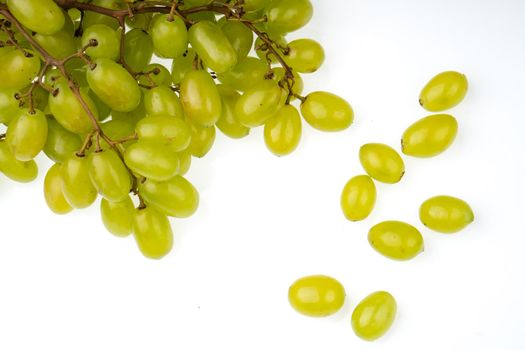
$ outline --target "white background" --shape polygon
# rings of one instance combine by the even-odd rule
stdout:
[[[356,112],[355,124],[345,132],[327,135],[305,126],[303,142],[293,155],[280,159],[266,151],[260,129],[239,142],[220,135],[212,152],[205,159],[195,161],[188,177],[201,192],[201,207],[192,219],[173,221],[176,245],[172,253],[160,262],[143,259],[132,238],[119,240],[106,232],[100,220],[97,206],[62,217],[55,216],[46,208],[41,187],[48,161],[40,156],[41,174],[36,182],[24,186],[0,177],[0,350],[30,349],[187,349],[427,349],[524,349],[525,304],[524,153],[525,51],[525,2],[518,0],[314,1],[316,14],[308,27],[291,37],[313,37],[325,45],[327,62],[318,73],[305,78],[307,90],[330,90],[350,100]],[[347,223],[339,209],[339,192],[349,178],[362,172],[356,152],[365,142],[384,142],[399,148],[400,135],[409,124],[427,114],[417,103],[420,88],[436,73],[450,68],[467,74],[471,88],[464,102],[450,112],[458,119],[460,127],[456,143],[444,154],[428,160],[406,158],[407,176],[397,185],[378,185],[378,205],[369,219],[360,223]],[[326,319],[311,319],[295,313],[287,303],[287,288],[296,278],[318,272],[339,278],[347,290],[347,303],[339,313]],[[426,244],[425,252],[410,262],[389,261],[372,250],[366,241],[367,231],[373,224],[386,219],[404,220],[421,228]],[[398,316],[390,332],[377,342],[367,343],[354,336],[349,317],[357,302],[373,291],[385,289],[398,300]],[[457,235],[442,235],[422,228],[417,216],[419,204],[428,197],[442,193],[467,199],[475,211],[476,221]]]

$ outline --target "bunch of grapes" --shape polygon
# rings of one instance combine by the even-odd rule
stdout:
[[[0,0],[0,123],[6,126],[0,134],[0,172],[15,181],[28,182],[35,179],[38,171],[34,158],[42,151],[55,163],[47,172],[44,183],[45,199],[50,209],[58,215],[89,207],[101,196],[100,215],[108,231],[119,236],[134,235],[140,250],[147,258],[160,259],[172,249],[173,235],[168,217],[187,218],[198,209],[199,193],[184,176],[191,164],[192,157],[204,157],[213,146],[217,129],[231,138],[245,138],[252,128],[264,127],[264,139],[269,150],[279,156],[290,154],[301,140],[303,119],[314,128],[325,131],[338,131],[348,128],[353,120],[353,110],[345,100],[331,93],[320,91],[303,96],[302,74],[316,72],[325,60],[321,44],[309,39],[286,41],[286,34],[298,30],[310,21],[313,11],[310,0],[155,0]],[[161,64],[151,63],[153,56],[172,60],[171,72]]]

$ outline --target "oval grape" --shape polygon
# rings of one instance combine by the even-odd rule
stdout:
[[[384,221],[372,227],[368,234],[368,239],[371,246],[378,252],[384,256],[396,260],[409,260],[413,258],[423,251],[424,247],[423,237],[419,231],[414,227],[406,223],[399,221]]]
[[[362,146],[359,152],[359,156],[361,164],[368,175],[378,181],[390,184],[399,182],[405,173],[405,168],[403,160],[400,156],[394,149],[387,145],[378,143],[370,143]]]
[[[465,75],[454,71],[446,71],[434,76],[425,86],[420,93],[419,102],[422,107],[429,111],[437,112],[452,108],[460,103],[464,98],[468,89],[468,82]]]
[[[288,290],[288,298],[291,305],[296,311],[304,315],[312,317],[325,317],[333,314],[340,310],[344,303],[346,296],[344,288],[340,282],[331,277],[323,275],[314,275],[301,278],[295,281]]]
[[[369,295],[365,298],[357,305],[352,314],[352,326],[355,333],[357,335],[361,338],[368,341],[373,341],[383,336],[390,328],[394,322],[397,310],[397,304],[394,298],[390,293],[383,291],[379,291]]]
[[[401,143],[404,154],[416,157],[433,157],[445,151],[453,142],[456,136],[458,127],[457,121],[453,116],[446,114],[438,114],[425,117],[412,124],[403,134]]]
[[[422,223],[427,227],[435,231],[443,233],[454,233],[463,229],[474,221],[474,214],[470,206],[464,201],[458,198],[450,196],[436,196],[426,200],[420,207],[419,216]]]
[[[376,200],[376,187],[372,179],[367,175],[359,175],[352,178],[348,181],[343,189],[341,196],[340,203],[343,213],[348,220],[353,221],[361,221],[368,217],[374,208]]]

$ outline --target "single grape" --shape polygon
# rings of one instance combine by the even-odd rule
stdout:
[[[17,90],[12,88],[0,88],[0,123],[8,124],[15,115],[19,113],[19,100],[16,98]]]
[[[422,107],[429,111],[437,112],[452,108],[460,103],[464,98],[468,89],[468,82],[465,75],[454,71],[447,71],[439,74],[432,78],[425,86],[420,93],[419,102]]]
[[[140,120],[146,117],[146,112],[145,107],[143,101],[141,101],[138,107],[132,111],[128,112],[121,112],[113,110],[111,112],[112,120],[115,121],[117,120],[125,122],[133,126],[137,124]]]
[[[266,26],[268,30],[273,33],[288,33],[299,29],[307,24],[313,16],[313,6],[309,0],[281,0],[279,1],[273,1],[266,7],[265,14],[267,18]]]
[[[191,129],[186,122],[182,119],[161,115],[157,115],[148,117],[138,122],[135,129],[140,140],[151,142],[155,142],[169,147],[172,151],[177,152],[185,150],[189,145],[191,141]]]
[[[196,53],[191,47],[181,55],[173,60],[172,65],[172,71],[171,69],[172,79],[174,84],[180,84],[187,73],[193,70],[194,62],[196,58]]]
[[[453,116],[446,114],[438,114],[425,117],[412,124],[403,134],[401,142],[402,150],[404,154],[416,157],[430,157],[435,156],[445,151],[453,142],[456,136],[458,127],[457,121]]]
[[[283,104],[283,91],[278,84],[278,83],[272,80],[264,80],[257,83],[245,92],[237,102],[235,108],[235,115],[240,123],[247,127],[255,127],[263,125],[265,123],[279,111]]]
[[[146,77],[146,75],[141,75],[139,79],[139,83],[148,86],[152,86],[152,84],[158,86],[162,85],[171,86],[172,80],[171,74],[167,68],[160,64],[156,63],[153,63],[146,66],[143,70],[145,72],[153,72],[149,74],[149,78]]]
[[[171,20],[168,14],[155,16],[151,25],[149,32],[151,36],[153,43],[155,54],[160,57],[167,58],[176,58],[184,53],[188,45],[188,32],[184,22],[179,16],[173,16]]]
[[[93,185],[89,173],[89,161],[87,157],[78,157],[77,155],[73,154],[63,162],[61,167],[62,189],[67,202],[74,208],[79,209],[86,208],[93,204],[97,196],[97,190]]]
[[[124,39],[124,59],[127,65],[135,72],[141,72],[146,69],[152,58],[153,54],[153,41],[149,34],[143,30],[139,29],[134,29],[126,32]]]
[[[139,141],[129,146],[124,153],[124,159],[127,166],[136,173],[149,179],[160,181],[165,181],[177,175],[179,167],[179,160],[168,147],[157,143],[143,141]]]
[[[21,51],[12,47],[0,48],[0,78],[0,88],[11,88],[16,90],[20,90],[30,84],[38,74],[40,69],[40,60],[32,51],[26,50],[27,54],[25,54]]]
[[[371,246],[378,252],[384,256],[396,260],[410,260],[416,256],[424,250],[424,244],[422,235],[416,228],[406,223],[399,221],[384,221],[372,227],[369,231],[368,236],[368,240]]]
[[[65,25],[65,18],[61,9],[53,0],[8,0],[7,3],[8,8],[15,18],[32,31],[46,35],[50,35],[59,31]]]
[[[116,202],[109,201],[104,198],[101,201],[100,210],[103,223],[108,231],[116,236],[123,237],[129,236],[132,232],[133,223],[135,211],[131,198],[127,195],[123,200]]]
[[[45,35],[37,33],[33,35],[34,40],[52,56],[58,59],[63,59],[73,54],[77,51],[78,47],[78,43],[76,39],[73,35],[73,32],[64,27],[64,28],[57,32],[51,35]]]
[[[47,117],[48,132],[46,142],[43,149],[44,153],[54,162],[61,163],[73,153],[81,148],[82,144],[82,140],[78,135],[67,130],[63,127],[53,118]]]
[[[375,206],[376,198],[376,187],[372,179],[367,175],[359,175],[352,178],[348,181],[343,189],[340,200],[341,209],[346,218],[351,221],[360,221],[366,219],[370,214]]]
[[[144,13],[142,14],[134,14],[133,17],[126,17],[126,24],[131,28],[136,29],[147,30],[150,26],[153,15],[152,13]]]
[[[21,161],[29,161],[36,157],[43,149],[46,142],[48,127],[45,115],[42,111],[36,110],[32,112],[28,109],[21,109],[20,113],[10,122],[6,135],[6,141],[11,151],[15,158]]]
[[[222,31],[227,38],[231,45],[235,51],[237,56],[238,62],[242,62],[247,56],[251,50],[254,41],[253,37],[253,33],[247,26],[242,23],[238,21],[230,21],[225,19],[227,18],[223,16],[224,20],[220,21],[219,24]]]
[[[247,11],[249,12],[258,11],[264,8],[268,5],[270,4],[271,0],[244,0],[243,8]]]
[[[288,52],[284,57],[287,63],[296,71],[302,73],[312,73],[318,70],[324,62],[325,56],[324,50],[320,44],[314,40],[310,39],[298,39],[288,43]]]
[[[216,128],[213,126],[209,127],[205,127],[187,118],[186,117],[186,122],[190,127],[192,135],[191,142],[187,150],[195,157],[201,158],[205,156],[211,149],[215,141],[216,135]]]
[[[5,140],[0,140],[0,172],[2,172],[9,178],[15,181],[25,183],[33,181],[37,177],[38,173],[38,169],[36,164],[34,160],[32,160],[25,162],[17,160],[11,152]]]
[[[44,195],[46,202],[48,206],[54,213],[59,214],[66,214],[72,211],[73,209],[67,201],[64,196],[62,189],[62,180],[61,175],[60,164],[54,164],[48,171],[44,180]]]
[[[274,154],[278,156],[283,156],[292,153],[297,147],[300,141],[302,134],[302,122],[299,113],[295,107],[291,105],[286,105],[277,112],[277,114],[267,121],[264,126],[264,138],[267,148]]]
[[[216,85],[209,73],[203,70],[194,70],[186,74],[181,84],[180,89],[181,100],[185,114],[188,118],[204,126],[211,126],[215,124],[221,115],[222,107],[221,99]]]
[[[105,58],[115,60],[119,57],[120,49],[120,34],[112,28],[103,24],[95,24],[85,29],[82,36],[81,41],[82,47],[85,47],[93,41],[96,41],[96,46],[90,47],[85,50],[86,54],[90,56],[92,59]]]
[[[218,85],[217,87],[222,99],[222,111],[221,116],[216,123],[216,127],[229,137],[237,139],[247,136],[251,130],[239,123],[234,113],[235,105],[241,95],[234,89],[226,85]]]
[[[218,79],[224,84],[241,91],[245,91],[252,87],[256,82],[263,81],[268,70],[268,64],[262,60],[252,57],[247,57],[230,70],[222,74],[217,75]]]
[[[86,29],[93,25],[98,24],[103,24],[108,26],[116,30],[119,28],[119,23],[117,19],[106,15],[101,13],[90,11],[84,11],[82,18],[82,28]],[[112,0],[92,0],[90,4],[104,8],[116,10],[124,8],[124,4],[120,1]]]
[[[367,174],[376,180],[384,183],[393,184],[399,182],[405,173],[405,168],[403,160],[395,150],[388,145],[377,143],[364,144],[360,149],[359,154],[360,162]]]
[[[142,209],[136,209],[133,221],[133,230],[134,236],[140,250],[145,257],[152,259],[159,259],[165,256],[171,251],[173,244],[173,233],[168,218],[153,208],[149,207]]]
[[[292,307],[298,312],[304,315],[312,317],[325,317],[333,314],[341,309],[345,301],[346,295],[345,290],[341,283],[332,277],[321,275],[314,275],[301,278],[295,281],[290,287],[288,293],[288,299]]]
[[[93,184],[100,195],[109,200],[116,202],[124,200],[127,197],[132,185],[130,175],[121,159],[114,150],[109,149],[98,152],[93,152],[89,154],[89,175]]]
[[[143,101],[145,110],[148,115],[161,115],[170,116],[178,118],[184,118],[184,111],[181,102],[175,92],[171,90],[171,88],[165,85],[163,85],[145,91]]]
[[[397,310],[397,304],[394,298],[390,293],[383,291],[379,291],[369,295],[357,305],[352,314],[352,326],[355,333],[361,338],[368,341],[373,341],[383,336],[390,328],[394,321]]]
[[[354,118],[354,114],[352,108],[349,103],[340,97],[331,93],[319,91],[317,92],[310,93],[301,104],[301,112],[304,119],[313,127],[318,130],[331,132],[344,130],[352,124]]]
[[[437,196],[428,199],[420,205],[419,216],[421,221],[424,225],[432,230],[443,233],[454,233],[460,231],[474,221],[474,214],[470,206],[464,201],[458,198],[447,196]]]

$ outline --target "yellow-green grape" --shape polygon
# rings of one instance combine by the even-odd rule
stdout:
[[[76,38],[72,35],[74,34],[64,27],[63,29],[51,35],[45,35],[37,33],[33,35],[34,40],[52,56],[58,59],[63,59],[75,53],[77,49],[78,44]]]
[[[239,123],[234,113],[235,105],[241,95],[234,89],[226,85],[218,85],[217,87],[222,99],[222,112],[220,118],[216,123],[216,127],[229,137],[237,139],[247,136],[251,130]]]
[[[420,206],[419,215],[421,221],[424,225],[432,230],[443,233],[454,233],[461,230],[474,221],[474,214],[470,206],[464,201],[458,198],[447,196],[437,196],[428,199]]]
[[[63,162],[61,167],[62,189],[65,197],[67,201],[73,208],[80,209],[89,207],[96,199],[97,195],[97,191],[93,184],[89,175],[89,161],[87,157],[79,157],[73,154]]]
[[[159,259],[165,256],[171,251],[173,244],[173,235],[170,223],[167,217],[153,208],[149,207],[142,209],[136,209],[133,221],[133,230],[134,236],[140,250],[145,257],[152,259]]]
[[[187,73],[184,78],[181,84],[180,89],[181,100],[185,114],[188,118],[204,126],[211,126],[215,124],[221,115],[222,109],[221,99],[215,83],[208,72],[201,70],[196,70]]]
[[[66,70],[69,74],[74,82],[75,82],[77,86],[84,87],[88,86],[86,73],[87,67],[83,61],[79,58],[75,57],[65,63]]]
[[[100,195],[111,201],[120,201],[127,197],[131,189],[131,178],[124,164],[115,151],[111,150],[102,150],[104,151],[90,153],[89,158],[89,175],[93,184]]]
[[[284,57],[287,63],[296,71],[302,73],[311,73],[318,70],[324,62],[325,56],[324,50],[320,44],[314,40],[310,39],[300,39],[290,42],[287,47],[288,51]]]
[[[92,42],[92,40],[96,42],[96,46],[88,47],[85,51],[87,55],[94,59],[101,58],[107,58],[115,61],[119,56],[120,50],[120,34],[109,26],[102,24],[95,24],[85,29],[82,36],[81,41],[82,47],[85,47]]]
[[[196,55],[195,51],[191,47],[181,55],[173,60],[171,73],[173,82],[175,84],[180,84],[187,73],[193,70],[193,66]]]
[[[277,112],[277,114],[266,122],[264,128],[264,138],[267,148],[274,154],[278,156],[283,156],[291,153],[296,149],[300,141],[302,133],[302,122],[299,113],[295,107],[291,105],[286,105]]]
[[[244,0],[243,8],[247,11],[250,12],[257,11],[262,9],[266,7],[270,2],[270,0]]]
[[[177,153],[177,157],[179,158],[179,165],[180,163],[179,170],[179,174],[180,176],[184,176],[189,170],[191,166],[192,157],[191,153],[187,150],[185,150],[185,151]]]
[[[100,126],[104,134],[109,138],[114,141],[121,140],[129,137],[135,134],[134,126],[132,124],[122,120],[110,120],[100,124]],[[101,149],[111,149],[111,145],[108,144],[105,139],[100,139]],[[125,148],[137,141],[132,139],[120,144]]]
[[[168,14],[159,15],[154,18],[149,31],[153,42],[154,51],[157,56],[165,58],[174,58],[183,54],[187,47],[188,43],[188,31],[184,22],[180,17],[174,16],[170,19]]]
[[[0,48],[0,76],[2,77],[0,80],[0,88],[10,88],[20,90],[32,82],[39,72],[40,68],[40,60],[32,51],[26,50],[27,54],[25,54],[20,50],[10,47]]]
[[[148,33],[140,29],[132,29],[125,34],[124,41],[124,59],[127,65],[135,72],[141,72],[146,69],[152,58],[153,54],[153,44],[152,39]]]
[[[294,83],[292,89],[293,94],[300,95],[302,94],[304,87],[304,83],[302,78],[297,72],[293,71]],[[278,82],[284,79],[285,77],[286,72],[284,68],[280,67],[277,67],[272,69],[273,75],[273,79]],[[286,91],[286,93],[289,93],[289,89],[287,84],[285,83],[284,82],[283,87]],[[295,96],[291,96],[291,100],[295,100]]]
[[[10,122],[15,115],[19,113],[19,101],[16,97],[17,93],[17,90],[12,88],[0,88],[0,123],[4,123],[6,124]]]
[[[265,62],[269,59],[272,64],[278,63],[276,56],[268,50],[268,46],[262,39],[258,37],[255,41],[254,47],[256,51],[257,56]],[[281,52],[280,48],[287,48],[288,43],[284,35],[276,34],[269,34],[269,39],[276,43],[278,47],[276,48],[279,53]]]
[[[403,154],[422,158],[435,156],[445,151],[453,142],[457,134],[458,124],[456,120],[453,116],[445,114],[438,114],[425,117],[412,124],[403,134],[401,142]]]
[[[81,148],[82,144],[82,140],[78,135],[69,131],[64,128],[53,118],[47,118],[48,132],[45,144],[43,150],[48,157],[55,162],[61,163],[73,153]]]
[[[84,15],[82,17],[82,28],[86,29],[93,25],[98,24],[103,24],[108,26],[116,30],[119,28],[119,23],[117,19],[106,15],[101,13],[90,11],[84,11]],[[94,0],[90,2],[93,5],[114,10],[121,9],[125,6],[121,1],[115,0]]]
[[[139,83],[148,86],[154,85],[158,86],[162,85],[171,86],[172,80],[171,74],[167,68],[160,64],[156,63],[153,63],[146,66],[143,70],[145,72],[153,72],[149,74],[149,78],[145,75],[141,75],[139,79]]]
[[[437,112],[451,108],[459,104],[464,98],[468,89],[468,82],[466,76],[458,72],[452,71],[447,71],[439,74],[434,77],[428,82],[420,93],[419,102],[422,107],[429,111]]]
[[[205,156],[211,149],[215,141],[216,135],[216,130],[214,126],[209,127],[205,127],[193,121],[186,117],[186,123],[190,126],[192,135],[191,142],[188,148],[188,150],[194,157],[201,158]]]
[[[178,118],[184,118],[184,111],[181,102],[175,92],[171,90],[171,88],[165,85],[163,85],[144,91],[144,106],[145,110],[148,115],[161,115],[170,116]]]
[[[194,214],[198,207],[199,201],[199,194],[193,185],[187,180],[181,176],[176,176],[168,181],[160,182],[152,180],[147,180],[139,184],[139,191],[147,204],[153,206],[160,212],[166,215],[179,218],[187,218]]]
[[[179,152],[185,150],[189,145],[191,141],[191,129],[183,119],[175,118],[171,116],[159,115],[148,117],[138,122],[135,129],[139,139],[144,141],[155,142],[169,147],[174,152]]]
[[[60,164],[54,164],[48,171],[44,180],[44,196],[47,204],[50,210],[57,214],[66,214],[72,211],[73,209],[64,196],[62,188],[62,180],[61,175]]]
[[[387,145],[379,143],[371,143],[363,145],[360,149],[359,154],[360,162],[367,174],[376,180],[384,183],[393,184],[399,182],[405,173],[405,168],[403,160],[400,156],[394,149]]]
[[[111,112],[111,108],[107,105],[91,90],[89,90],[89,96],[93,102],[97,111],[98,117],[97,116],[98,121],[104,121],[110,116]]]
[[[123,237],[129,236],[132,232],[135,209],[130,197],[126,196],[123,200],[116,202],[109,201],[103,197],[100,207],[101,216],[103,223],[108,231],[116,236]]]
[[[200,21],[189,28],[189,41],[196,52],[206,65],[211,69],[217,73],[223,73],[229,70],[237,64],[237,56],[235,50],[230,43],[218,25],[209,21]]]
[[[114,110],[122,112],[128,112],[137,108],[141,100],[141,91],[138,84],[126,69],[117,63],[107,58],[101,58],[94,61],[95,65],[95,69],[88,69],[87,74],[87,79],[89,86],[101,100]]]
[[[268,70],[268,66],[265,61],[252,57],[247,57],[230,70],[222,74],[217,75],[218,79],[224,84],[234,88],[240,91],[245,91],[252,87],[256,82],[263,81]]]
[[[137,124],[140,120],[146,117],[146,112],[145,107],[143,101],[141,101],[141,102],[137,108],[132,111],[128,112],[121,112],[113,110],[111,112],[112,120],[117,120],[126,122],[133,126]]]
[[[359,175],[352,178],[348,181],[343,189],[340,200],[341,208],[345,217],[351,221],[361,221],[368,217],[374,208],[376,200],[376,187],[372,179],[367,175]]]
[[[7,3],[8,8],[15,18],[32,31],[46,35],[50,35],[59,31],[65,25],[65,18],[62,11],[53,0],[8,0]]]
[[[396,260],[409,260],[413,258],[423,251],[424,247],[423,237],[419,231],[414,227],[406,223],[399,221],[384,221],[372,227],[369,231],[368,236],[368,240],[371,246],[378,252],[384,256]]]
[[[235,106],[235,115],[241,124],[248,127],[254,127],[261,126],[277,113],[282,106],[283,102],[282,95],[283,97],[284,92],[275,80],[263,80],[246,91],[237,102]]]
[[[135,14],[131,17],[127,16],[126,19],[126,23],[130,28],[137,29],[146,30],[149,28],[153,15],[152,13],[145,13],[141,14]]]
[[[318,92],[309,93],[301,104],[301,112],[304,119],[313,127],[318,130],[330,132],[341,131],[348,128],[352,124],[354,117],[353,109],[347,101],[332,93],[319,91]]]
[[[179,159],[168,147],[157,143],[143,141],[139,141],[129,146],[124,153],[124,159],[127,166],[136,173],[149,179],[160,181],[165,181],[177,175],[179,167]]]
[[[247,26],[242,23],[238,21],[230,21],[226,20],[219,23],[220,27],[224,34],[227,38],[235,51],[237,56],[238,62],[240,62],[246,58],[251,49],[253,45],[253,33]]]
[[[346,294],[345,290],[341,283],[335,279],[331,277],[323,275],[313,275],[301,278],[295,281],[290,287],[288,293],[288,298],[291,305],[296,311],[304,315],[312,317],[325,317],[333,314],[340,310],[345,302]]]
[[[55,84],[55,88],[58,89],[58,93],[49,95],[49,109],[59,124],[69,131],[80,134],[86,133],[92,130],[94,126],[88,114],[77,97],[67,84],[65,81],[59,81]],[[81,88],[80,90],[82,98],[86,103],[96,119],[98,116],[98,112],[94,102],[89,95],[89,90],[86,88]]]
[[[19,115],[14,118],[10,123],[6,135],[6,141],[11,151],[15,158],[21,161],[28,161],[32,159],[42,151],[46,141],[48,130],[47,121],[45,115],[42,111],[36,110],[30,113],[29,109],[22,109]]]
[[[299,29],[307,24],[313,16],[313,6],[309,0],[281,0],[279,1],[273,1],[266,7],[265,14],[267,18],[266,26],[269,31],[275,33],[288,33]]]
[[[33,181],[37,177],[38,173],[38,169],[36,164],[34,160],[32,160],[25,162],[17,160],[11,152],[5,140],[0,140],[0,172],[5,173],[3,174],[15,181],[24,183]]]
[[[397,304],[394,298],[390,293],[383,291],[379,291],[369,295],[357,305],[352,314],[352,327],[357,336],[368,341],[373,341],[384,335],[390,328],[394,321],[397,310]]]

